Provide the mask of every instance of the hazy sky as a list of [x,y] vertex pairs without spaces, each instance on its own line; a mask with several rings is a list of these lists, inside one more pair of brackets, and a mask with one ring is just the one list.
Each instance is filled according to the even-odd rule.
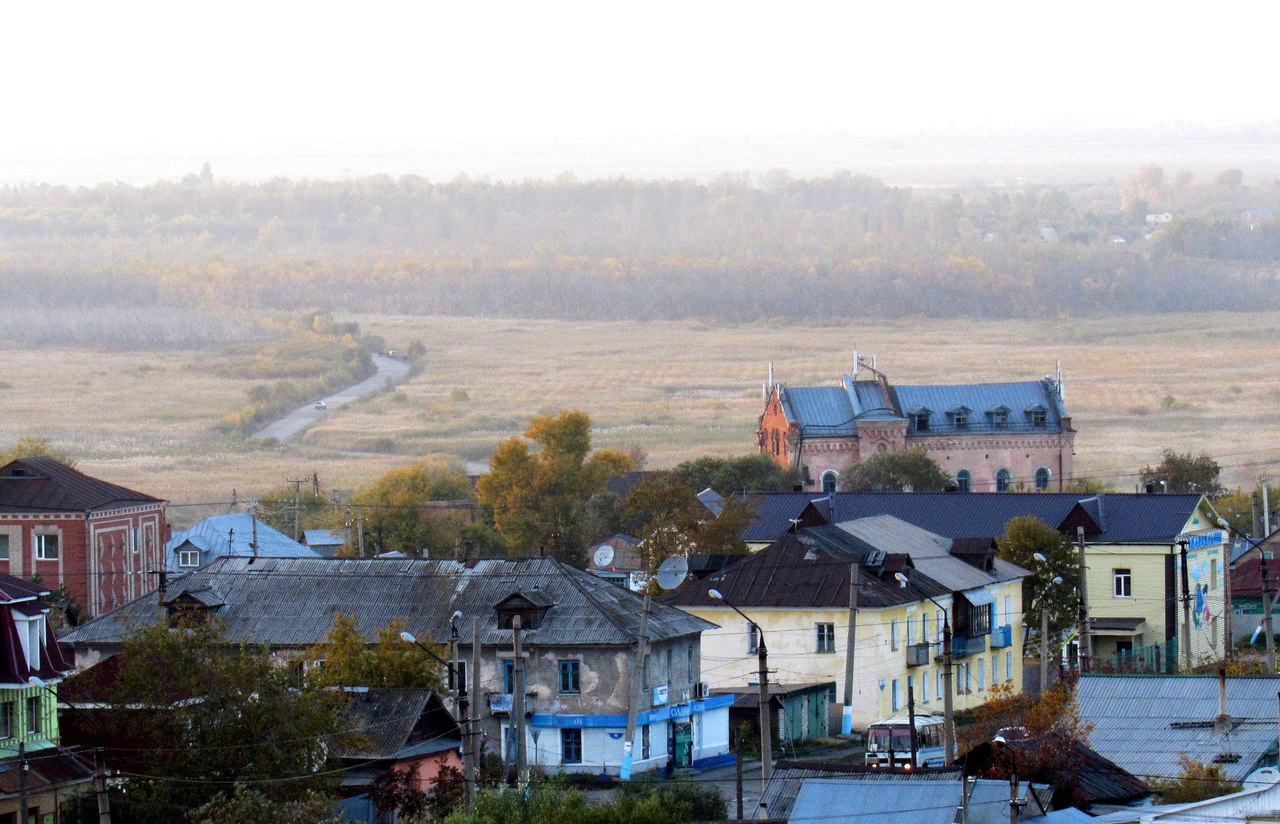
[[351,3],[293,2],[152,3],[124,0],[114,3],[13,3],[6,10],[0,64],[4,85],[0,150],[9,163],[162,155],[271,154],[340,143],[374,152],[410,144],[659,136],[803,134],[1172,122],[1273,122],[1280,118],[1280,95],[1275,94],[1274,33],[1265,3],[1184,4],[999,2],[962,3],[846,2],[841,3],[665,2],[502,3],[478,2]]

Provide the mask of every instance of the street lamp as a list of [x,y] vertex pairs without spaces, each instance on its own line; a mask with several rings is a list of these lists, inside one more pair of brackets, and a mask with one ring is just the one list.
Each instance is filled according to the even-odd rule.
[[[1042,589],[1039,594],[1041,605],[1040,654],[1040,692],[1042,696],[1048,689],[1048,670],[1047,666],[1048,648],[1048,635],[1049,631],[1047,598],[1050,587],[1063,584],[1064,580],[1062,576],[1056,574]],[[1032,556],[1037,562],[1048,566],[1048,560],[1042,553],[1036,552]]]
[[[944,714],[944,760],[949,766],[955,758],[953,692],[952,685],[952,637],[948,611],[931,596],[922,592],[942,613],[943,617],[943,654],[944,676],[943,684]],[[905,588],[910,581],[901,571],[894,575],[900,586]],[[915,732],[912,728],[911,733],[914,738]]]
[[755,630],[757,639],[759,706],[759,717],[761,741],[761,779],[762,795],[771,773],[771,729],[768,690],[767,650],[763,631],[760,626],[739,609],[736,605],[726,599],[718,590],[713,588],[708,591],[708,595],[713,599],[722,601],[747,621],[748,625]]
[[[459,634],[457,622],[463,615],[462,611],[456,609],[450,618],[450,662],[444,659],[427,646],[419,642],[413,634],[407,631],[401,631],[400,639],[417,647],[444,666],[448,674],[453,701],[454,718],[462,727],[464,746],[462,754],[465,774],[464,783],[468,805],[472,803],[478,759],[474,747],[476,732],[467,689],[462,679],[459,658]],[[478,649],[478,639],[472,635],[473,651]],[[473,658],[473,662],[478,662],[478,658]],[[479,675],[475,672],[473,678]]]

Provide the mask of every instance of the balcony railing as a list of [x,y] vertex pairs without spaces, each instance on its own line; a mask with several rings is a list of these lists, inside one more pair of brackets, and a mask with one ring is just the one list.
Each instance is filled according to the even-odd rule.
[[953,658],[964,657],[970,655],[979,654],[986,651],[987,646],[986,641],[987,637],[986,634],[972,637],[956,635],[952,639],[952,652]]
[[1012,626],[1007,624],[993,628],[990,637],[990,647],[993,649],[1010,647],[1012,644]]
[[930,644],[926,643],[911,644],[907,646],[907,666],[912,667],[927,666],[930,662]]

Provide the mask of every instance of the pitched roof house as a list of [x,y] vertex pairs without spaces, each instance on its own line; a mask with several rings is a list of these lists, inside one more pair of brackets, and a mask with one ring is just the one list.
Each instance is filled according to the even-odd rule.
[[893,386],[884,375],[858,358],[853,376],[845,374],[836,386],[790,387],[770,382],[766,387],[766,401],[757,432],[758,450],[786,468],[801,470],[805,491],[835,491],[840,472],[874,454],[920,447],[952,477],[959,491],[1062,490],[1071,477],[1074,434],[1063,400],[1061,377],[1009,383]]
[[319,557],[319,552],[298,542],[247,513],[229,513],[205,518],[188,529],[175,532],[165,546],[166,569],[171,572],[182,572],[202,566],[223,555],[242,555],[262,557]]
[[37,576],[52,588],[66,587],[87,617],[104,613],[154,588],[150,573],[163,565],[162,548],[168,536],[166,501],[90,476],[49,457],[19,458],[0,468],[0,572],[27,578]]
[[[379,630],[398,618],[417,639],[448,639],[456,610],[463,684],[471,683],[473,715],[479,715],[490,747],[505,758],[515,752],[511,720],[515,669],[512,622],[516,614],[522,618],[529,723],[525,742],[531,765],[571,771],[619,771],[628,711],[635,711],[638,732],[650,727],[644,738],[657,742],[633,761],[637,771],[668,763],[668,741],[675,742],[670,758],[677,764],[697,765],[721,759],[728,753],[728,699],[700,698],[694,692],[701,679],[699,635],[714,626],[668,605],[654,604],[645,618],[642,597],[603,579],[550,558],[497,559],[466,562],[405,558],[348,559],[224,557],[167,583],[165,591],[138,600],[78,628],[64,639],[76,647],[78,661],[87,666],[117,651],[130,626],[162,620],[173,610],[204,610],[222,620],[229,640],[268,645],[279,657],[298,660],[309,646],[322,642],[338,612],[354,617],[359,632],[372,644]],[[649,652],[635,666],[641,701],[633,707],[628,686],[642,637]],[[481,672],[467,673],[473,643],[481,650]]]

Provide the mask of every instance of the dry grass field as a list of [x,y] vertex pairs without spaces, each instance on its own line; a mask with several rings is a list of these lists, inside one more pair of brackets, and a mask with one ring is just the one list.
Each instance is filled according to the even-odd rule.
[[1280,476],[1280,428],[1273,417],[1280,408],[1280,314],[1220,315],[1205,314],[1074,321],[901,321],[804,327],[782,322],[729,325],[689,323],[582,323],[405,316],[357,316],[362,329],[384,336],[394,349],[420,339],[429,350],[422,371],[396,391],[333,413],[296,443],[262,446],[218,433],[218,419],[243,403],[251,381],[218,375],[219,352],[4,351],[0,444],[28,434],[45,435],[91,473],[174,501],[173,521],[180,526],[223,507],[235,490],[241,498],[317,472],[325,489],[351,490],[415,456],[438,451],[481,462],[498,441],[520,431],[530,414],[574,406],[592,414],[598,446],[644,446],[655,468],[703,454],[737,455],[750,450],[769,361],[780,383],[797,385],[829,383],[851,367],[853,349],[877,355],[879,368],[898,384],[1036,379],[1063,363],[1068,404],[1077,429],[1077,476],[1095,477],[1130,490],[1140,467],[1158,460],[1162,447],[1208,452],[1221,462],[1228,485],[1246,484],[1267,471]]

